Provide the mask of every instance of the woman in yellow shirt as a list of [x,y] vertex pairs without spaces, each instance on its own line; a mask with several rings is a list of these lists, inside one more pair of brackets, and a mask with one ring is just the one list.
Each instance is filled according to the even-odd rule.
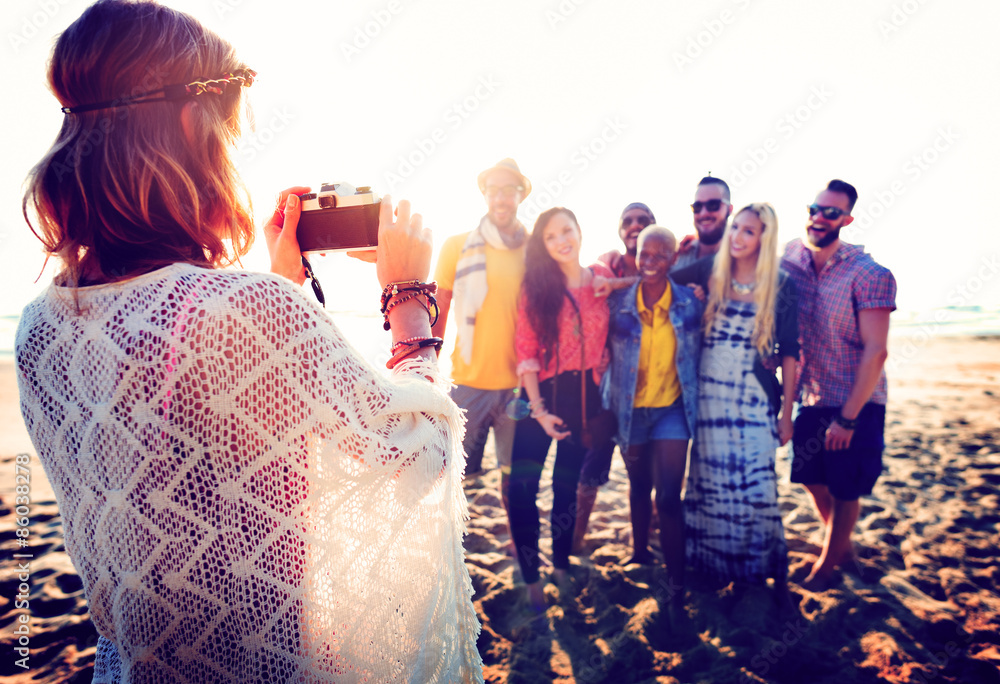
[[667,275],[676,257],[676,238],[661,226],[648,226],[639,236],[637,263],[640,279],[630,287],[613,293],[609,299],[611,365],[602,385],[603,404],[613,410],[619,423],[616,440],[624,457],[630,480],[630,503],[634,553],[629,562],[650,563],[655,560],[647,544],[652,510],[650,495],[655,484],[657,509],[660,522],[660,539],[672,591],[671,604],[675,608],[683,604],[684,546],[684,525],[680,494],[686,465],[688,442],[694,431],[696,416],[696,368],[702,305],[690,288],[676,284]]

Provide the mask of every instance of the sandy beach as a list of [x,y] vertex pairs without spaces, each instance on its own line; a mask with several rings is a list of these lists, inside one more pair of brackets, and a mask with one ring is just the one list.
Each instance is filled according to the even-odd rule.
[[[574,558],[574,580],[563,592],[554,584],[546,585],[547,613],[530,620],[516,561],[505,553],[509,540],[498,492],[499,474],[495,469],[465,484],[472,516],[465,548],[483,630],[479,642],[487,682],[702,682],[849,683],[1000,682],[1000,338],[905,338],[891,339],[884,470],[872,496],[864,498],[856,537],[855,560],[828,590],[814,593],[799,587],[821,545],[819,522],[803,489],[788,482],[789,457],[779,451],[779,492],[790,552],[792,593],[798,607],[794,614],[779,615],[766,588],[712,585],[693,576],[686,587],[687,629],[668,629],[666,575],[654,567],[621,565],[631,554],[626,475],[616,454],[611,482],[600,491],[584,555]],[[89,621],[80,583],[63,548],[58,508],[20,420],[13,364],[0,363],[0,674],[8,682],[90,682],[97,636]],[[27,612],[16,606],[20,583],[15,554],[30,555],[30,644],[27,670],[19,666],[15,630]],[[30,475],[30,522],[27,546],[20,546],[15,517],[15,460],[26,453]],[[548,549],[548,523],[543,523],[543,555]]]

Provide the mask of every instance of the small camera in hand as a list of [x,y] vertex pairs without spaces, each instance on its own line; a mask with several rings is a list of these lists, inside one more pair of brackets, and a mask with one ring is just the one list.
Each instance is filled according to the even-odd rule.
[[300,195],[302,211],[297,230],[297,237],[301,252],[361,250],[373,248],[377,243],[381,199],[367,186],[355,187],[346,183],[324,183],[319,192]]

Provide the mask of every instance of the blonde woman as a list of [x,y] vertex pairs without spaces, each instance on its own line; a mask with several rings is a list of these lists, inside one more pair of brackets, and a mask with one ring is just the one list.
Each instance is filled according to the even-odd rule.
[[[761,583],[773,577],[780,597],[786,599],[787,552],[776,494],[775,449],[792,437],[791,412],[794,394],[798,351],[797,300],[791,279],[779,272],[776,213],[768,203],[753,203],[740,210],[726,231],[713,267],[704,317],[705,333],[698,378],[698,417],[685,502],[688,561],[696,570],[726,581]],[[773,370],[780,364],[783,382],[780,386]]]

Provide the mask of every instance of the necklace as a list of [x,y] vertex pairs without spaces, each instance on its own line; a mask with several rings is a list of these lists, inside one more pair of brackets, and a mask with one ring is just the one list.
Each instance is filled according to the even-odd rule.
[[752,293],[756,286],[756,282],[752,282],[747,284],[739,283],[735,278],[731,278],[731,287],[734,292],[740,295],[747,295]]

